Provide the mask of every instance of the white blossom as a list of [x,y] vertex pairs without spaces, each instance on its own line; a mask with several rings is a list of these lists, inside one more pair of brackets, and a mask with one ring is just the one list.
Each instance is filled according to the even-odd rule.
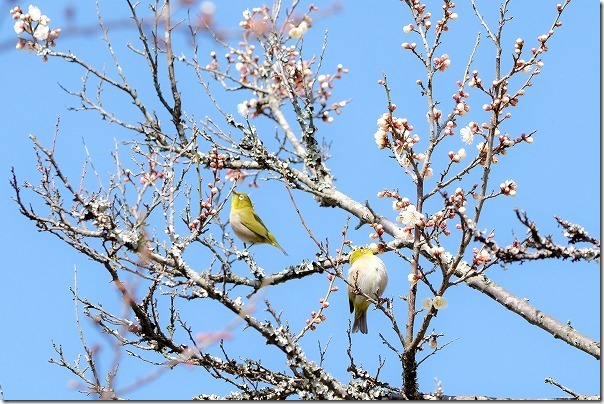
[[17,20],[14,25],[14,30],[16,34],[20,34],[24,32],[24,21],[22,20]]
[[432,299],[430,298],[426,298],[422,300],[421,307],[426,310],[429,310],[432,306]]
[[383,149],[387,146],[388,142],[388,140],[387,133],[382,130],[383,129],[378,129],[375,133],[374,135],[375,141],[378,146],[379,149]]
[[301,38],[307,32],[308,28],[308,23],[305,21],[303,21],[296,27],[291,28],[289,32],[289,36],[292,38]]
[[432,304],[435,309],[443,309],[447,307],[447,302],[445,298],[441,296],[435,296],[433,300],[432,299]]
[[244,117],[247,117],[249,113],[249,109],[247,103],[245,102],[243,102],[237,105],[237,109],[238,113]]
[[463,127],[465,128],[460,129],[460,133],[462,141],[465,143],[470,144],[473,142],[474,138],[474,134],[472,130],[469,126]]
[[41,17],[41,12],[39,8],[35,6],[31,5],[29,5],[28,9],[28,13],[32,21],[39,21]]
[[396,220],[408,227],[414,227],[417,225],[421,225],[423,221],[423,214],[417,211],[415,205],[409,205],[406,209],[402,210]]
[[41,41],[43,41],[47,39],[50,31],[48,26],[39,24],[36,28],[33,34],[33,36],[37,39]]

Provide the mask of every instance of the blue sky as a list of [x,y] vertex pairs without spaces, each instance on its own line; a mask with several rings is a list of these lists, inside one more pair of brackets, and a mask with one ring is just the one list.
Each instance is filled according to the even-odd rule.
[[[8,182],[12,165],[21,181],[38,182],[29,133],[35,134],[45,145],[51,145],[58,116],[60,124],[56,155],[71,178],[77,179],[86,156],[84,143],[88,146],[96,168],[104,179],[114,168],[109,153],[127,135],[121,128],[100,121],[94,113],[67,111],[78,102],[61,90],[59,84],[77,92],[83,72],[76,66],[55,59],[45,63],[35,56],[3,45],[0,55],[1,84],[4,91],[1,112],[6,151],[0,166],[1,205],[5,224],[3,279],[0,297],[0,383],[6,399],[85,399],[71,385],[72,375],[47,360],[55,355],[51,341],[62,345],[67,359],[74,360],[82,350],[74,320],[73,285],[77,267],[79,295],[120,311],[120,300],[105,271],[52,236],[40,232],[17,211]],[[512,134],[537,130],[533,144],[514,148],[495,168],[492,184],[513,178],[520,187],[516,198],[499,198],[487,207],[481,228],[496,228],[498,240],[502,245],[525,232],[514,216],[513,207],[525,209],[542,231],[563,242],[554,214],[581,225],[592,235],[600,238],[600,154],[599,2],[573,1],[567,9],[543,59],[546,64],[504,130]],[[382,188],[396,188],[412,196],[412,183],[374,142],[377,118],[386,110],[386,97],[377,82],[386,72],[397,108],[396,115],[409,118],[420,135],[427,110],[414,82],[422,75],[416,60],[402,50],[400,43],[416,41],[401,31],[412,19],[399,1],[388,0],[370,7],[359,2],[345,2],[341,10],[326,18],[317,18],[305,41],[304,54],[319,53],[326,30],[328,41],[322,72],[332,73],[338,63],[351,70],[334,88],[334,100],[353,99],[333,123],[320,126],[318,135],[331,143],[331,167],[340,190],[358,201],[368,200],[374,209],[396,218],[389,202],[375,197]],[[548,376],[582,394],[600,393],[600,362],[524,321],[477,292],[462,285],[447,291],[448,308],[440,311],[432,327],[453,343],[425,362],[419,370],[421,391],[433,391],[435,378],[441,381],[445,394],[537,398],[564,396],[560,390],[542,382]],[[488,274],[495,282],[592,338],[600,340],[600,271],[597,263],[539,262],[506,268],[492,267]],[[250,193],[260,215],[290,255],[286,257],[267,246],[254,246],[252,253],[269,274],[313,257],[317,247],[309,240],[281,183],[269,180]],[[346,329],[349,317],[346,293],[333,293],[325,322],[303,342],[309,357],[317,358],[317,343],[328,344],[327,371],[346,379]],[[123,397],[138,399],[186,399],[201,393],[226,394],[230,389],[218,384],[202,370],[178,366]],[[436,97],[448,106],[480,26],[465,1],[458,1],[458,16],[440,49],[451,56],[452,66],[441,75]],[[300,329],[329,284],[321,274],[291,285],[271,288],[264,295],[283,311],[293,329]],[[531,47],[549,27],[555,15],[555,1],[528,2],[512,1],[504,54],[509,59],[515,39],[521,35]],[[382,344],[377,333],[393,338],[385,318],[377,311],[369,313],[370,335],[353,335],[353,350],[365,369],[375,374],[379,355],[387,360],[381,375],[393,385],[399,385],[400,371],[389,349]],[[319,239],[329,238],[332,247],[339,243],[346,216],[343,212],[318,207],[308,195],[296,194],[307,222]],[[58,40],[57,50],[74,52],[97,66],[111,70],[111,62],[98,32],[85,36],[67,36]],[[196,331],[218,331],[233,320],[227,311],[195,301],[180,308]],[[137,42],[133,30],[116,28],[110,30],[113,44],[143,98],[151,94],[143,67],[125,48],[126,41]],[[200,119],[213,112],[202,91],[186,74],[181,77],[186,111]],[[408,266],[391,254],[383,257],[391,278],[385,296],[395,297],[406,293]],[[265,349],[262,341],[239,325],[226,345],[234,358]],[[153,368],[124,355],[117,386],[122,388],[153,372]],[[112,359],[111,341],[81,316],[87,342],[101,346],[100,366],[106,370]],[[243,9],[261,4],[233,0],[228,7],[218,4],[215,17],[223,26],[236,28]],[[66,29],[62,8],[70,2],[44,0],[36,4],[52,19],[51,26]],[[491,75],[493,49],[483,32],[476,66],[485,80]],[[486,119],[478,93],[473,92],[468,100],[473,110],[460,124]],[[94,27],[96,18],[93,5],[77,7],[76,23]],[[0,42],[6,45],[14,35],[6,1],[4,19],[0,24]],[[251,96],[237,93],[219,96],[225,107],[235,113],[236,104]],[[347,237],[358,245],[369,243],[367,226],[353,232],[354,221]],[[126,8],[100,6],[107,21],[127,16]],[[498,17],[493,2],[477,1],[489,22]],[[270,349],[262,361],[284,369],[282,357]],[[129,117],[128,103],[109,94],[107,101]],[[225,52],[206,40],[201,41],[201,56]],[[275,127],[259,120],[255,124],[271,138]],[[203,262],[208,257],[201,251],[190,258]],[[457,135],[451,142],[451,148],[464,146]],[[127,157],[128,148],[120,146],[120,153]],[[219,354],[216,345],[208,352]]]

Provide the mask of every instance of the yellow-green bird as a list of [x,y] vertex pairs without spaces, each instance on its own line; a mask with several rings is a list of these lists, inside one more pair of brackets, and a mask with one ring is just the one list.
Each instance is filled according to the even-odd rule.
[[286,255],[288,255],[284,249],[279,244],[273,235],[264,224],[253,208],[252,203],[248,195],[242,192],[235,192],[234,190],[232,200],[229,221],[235,235],[245,243],[252,245],[262,243],[269,244],[278,248]]
[[350,312],[354,314],[353,333],[359,331],[364,334],[368,333],[366,314],[370,303],[366,295],[377,301],[384,291],[387,285],[388,277],[384,262],[376,256],[374,256],[372,250],[368,248],[359,248],[351,253],[349,259],[350,266],[348,276],[348,293],[350,308]]

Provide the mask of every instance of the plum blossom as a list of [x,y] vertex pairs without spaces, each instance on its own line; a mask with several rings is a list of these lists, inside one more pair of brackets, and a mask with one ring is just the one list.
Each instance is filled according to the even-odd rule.
[[460,116],[463,116],[467,114],[470,110],[470,108],[465,101],[461,101],[456,105],[455,109],[455,113]]
[[16,21],[14,25],[14,30],[16,34],[20,34],[24,32],[25,30],[25,26],[24,21],[19,19],[19,20]]
[[516,196],[517,191],[518,187],[516,183],[512,180],[506,180],[505,182],[500,184],[500,187],[501,191],[504,195],[511,196]]
[[458,163],[467,156],[466,150],[464,148],[460,148],[456,153],[452,151],[449,152],[448,155],[453,162]]
[[474,257],[473,260],[473,264],[476,265],[480,265],[485,264],[491,261],[491,256],[489,252],[483,249],[479,250],[475,248],[473,248]]
[[432,304],[435,309],[443,309],[447,307],[447,302],[445,298],[441,296],[435,296],[432,301]]
[[46,40],[48,37],[50,32],[49,27],[41,24],[39,25],[38,25],[33,34],[34,37],[39,40],[42,41]]
[[417,211],[415,206],[411,204],[401,211],[398,216],[396,220],[401,223],[408,227],[413,227],[417,226],[422,225],[424,217],[422,213]]
[[43,51],[44,47],[50,47],[55,45],[54,41],[60,36],[61,29],[51,29],[48,25],[50,22],[50,18],[43,14],[37,6],[29,5],[27,13],[23,13],[22,9],[18,6],[11,9],[10,13],[15,21],[13,28],[17,35],[26,34],[31,35],[30,39],[19,37],[16,45],[16,49],[25,49],[30,50],[35,49],[39,54],[44,55],[44,61],[48,58]]
[[403,231],[402,237],[401,237],[403,241],[409,242],[413,242],[414,240],[413,228],[404,228]]
[[423,179],[428,179],[432,177],[434,173],[432,168],[431,167],[427,167],[424,173]]
[[433,62],[434,66],[435,69],[440,71],[443,72],[450,65],[451,61],[448,55],[447,54],[443,54],[440,58],[435,58]]
[[375,141],[378,146],[379,149],[384,149],[388,144],[388,140],[387,133],[383,130],[381,128],[376,131],[374,135]]
[[387,119],[389,115],[386,113],[384,113],[378,118],[376,124],[377,122],[378,127],[384,131],[388,131],[388,128]]
[[422,300],[421,307],[426,310],[430,310],[433,306],[436,310],[447,308],[447,302],[445,298],[441,296],[436,296],[433,298],[427,298]]
[[40,21],[41,17],[42,17],[40,9],[37,7],[29,4],[28,11],[27,15],[28,14],[32,21]]
[[[374,135],[376,143],[381,150],[388,145],[387,133],[391,133],[396,147],[392,149],[399,155],[403,154],[403,149],[410,149],[415,143],[419,142],[419,136],[416,134],[411,137],[411,131],[413,127],[406,118],[399,118],[392,116],[388,113],[383,113],[377,120],[378,130]],[[392,111],[396,107],[392,104]]]
[[308,30],[309,26],[306,20],[304,20],[296,27],[291,28],[288,34],[292,38],[300,38],[305,35],[305,34]]
[[426,117],[429,123],[437,122],[442,115],[442,111],[434,107],[432,110],[427,113],[426,112]]
[[479,125],[475,122],[471,121],[473,122],[469,122],[467,126],[461,129],[460,132],[461,138],[463,142],[471,145],[474,139],[474,135],[481,132]]
[[237,105],[237,110],[240,115],[244,117],[247,117],[249,113],[249,109],[248,104],[247,102],[243,102]]
[[471,144],[473,142],[474,138],[474,134],[472,130],[469,126],[463,127],[465,128],[460,129],[460,133],[462,141],[467,144]]

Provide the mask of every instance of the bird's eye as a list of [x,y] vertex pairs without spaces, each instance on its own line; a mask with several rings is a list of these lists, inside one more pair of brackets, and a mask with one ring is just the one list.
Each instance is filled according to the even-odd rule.
[[243,195],[238,195],[238,199],[241,200],[245,199],[244,198]]

